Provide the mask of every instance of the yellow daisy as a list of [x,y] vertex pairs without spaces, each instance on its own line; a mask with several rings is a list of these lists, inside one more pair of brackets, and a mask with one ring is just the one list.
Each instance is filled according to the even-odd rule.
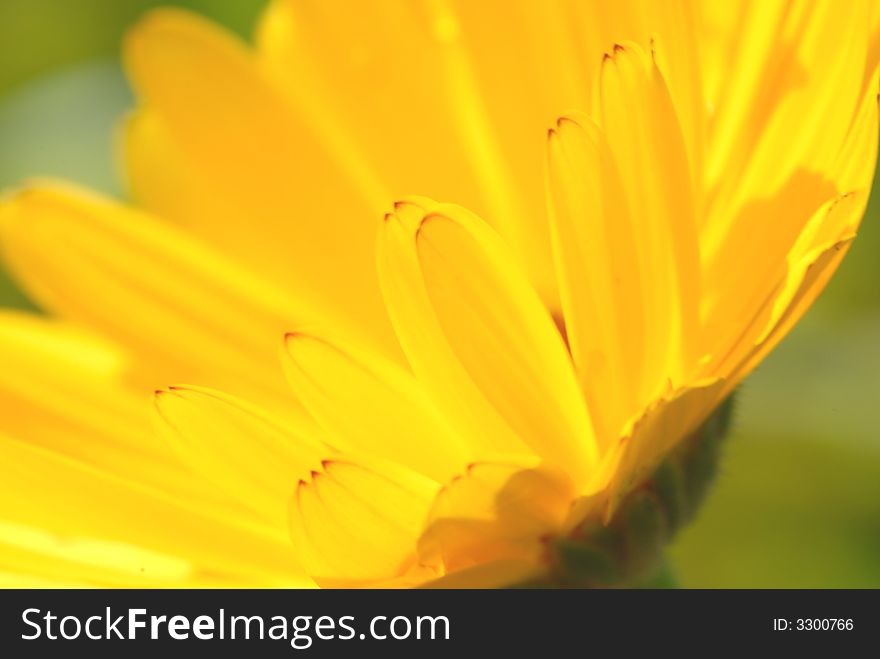
[[455,2],[344,3],[275,0],[264,13],[253,50],[197,16],[169,9],[151,13],[127,36],[124,59],[140,103],[123,130],[125,166],[136,208],[59,183],[36,182],[9,195],[0,206],[0,241],[6,264],[33,298],[60,321],[5,311],[0,319],[4,373],[0,380],[0,579],[9,584],[189,586],[242,585],[498,585],[545,577],[581,584],[628,583],[641,550],[665,539],[689,509],[720,417],[709,417],[808,309],[846,252],[863,213],[876,159],[880,10],[866,2],[735,3]]

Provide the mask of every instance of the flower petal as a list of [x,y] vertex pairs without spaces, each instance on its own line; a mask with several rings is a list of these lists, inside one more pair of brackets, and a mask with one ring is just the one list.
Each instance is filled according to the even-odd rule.
[[540,576],[542,568],[532,561],[502,560],[483,563],[470,568],[460,570],[423,584],[422,588],[435,589],[492,589],[508,587],[512,585],[523,583]]
[[[816,2],[787,4],[750,2],[740,7],[737,31],[727,29],[729,44],[719,54],[723,61],[706,60],[723,77],[714,100],[706,185],[713,189],[711,220],[716,224],[707,235],[710,258],[725,242],[723,227],[738,215],[740,205],[747,199],[771,196],[798,170],[825,173],[849,126],[850,116],[875,65],[867,59],[870,25],[867,2],[856,2],[844,13],[834,0],[820,0]],[[707,38],[714,39],[717,33],[706,31]]]
[[[0,568],[22,542],[20,528],[27,527],[53,534],[59,541],[82,539],[85,553],[95,556],[88,548],[100,549],[110,543],[120,543],[180,560],[187,564],[186,579],[213,580],[229,583],[296,586],[307,583],[282,536],[267,532],[265,526],[242,524],[229,517],[200,511],[184,500],[152,492],[124,479],[38,447],[0,435],[0,482],[0,509],[6,530],[19,527],[19,540],[13,543],[7,536],[0,552]],[[40,574],[38,558],[29,563],[31,569]],[[139,560],[137,552],[128,552],[129,561]],[[143,580],[132,577],[130,585],[143,584]],[[129,574],[138,570],[141,565],[129,565]],[[17,560],[12,564],[21,568],[23,561]]]
[[209,240],[216,239],[209,234],[218,230],[216,218],[225,216],[229,211],[228,207],[186,158],[174,140],[161,116],[146,107],[142,106],[126,115],[121,131],[126,180],[129,194],[138,206],[160,217],[171,219],[201,234]]
[[786,336],[821,293],[848,251],[867,203],[867,191],[843,195],[829,202],[813,216],[808,227],[789,257],[785,276],[780,280],[763,313],[731,358],[736,367],[734,377],[736,381],[741,380]]
[[603,60],[596,103],[598,123],[602,126],[615,161],[634,226],[641,279],[644,328],[643,367],[638,375],[640,403],[646,404],[663,392],[670,378],[677,387],[686,379],[702,354],[698,334],[700,286],[700,269],[694,189],[682,132],[664,80],[655,63],[636,44],[619,45]]
[[853,190],[866,190],[871,188],[876,167],[878,144],[878,95],[880,91],[880,59],[878,59],[865,88],[858,106],[853,114],[848,131],[837,152],[830,168],[838,190],[842,192]]
[[[161,211],[187,210],[195,217],[183,217],[207,240],[246,260],[257,271],[295,286],[296,293],[344,308],[373,338],[392,340],[370,257],[377,222],[388,193],[364,178],[366,167],[350,163],[352,149],[334,147],[266,78],[252,54],[230,33],[193,14],[177,9],[162,9],[151,12],[126,36],[124,64],[142,101],[158,119],[185,167],[177,170],[198,173],[193,182],[194,196],[179,208],[164,206]],[[142,176],[133,186],[143,191],[153,183],[163,184],[162,173],[151,178]],[[214,196],[217,202],[202,207],[198,201]],[[148,162],[131,173],[152,171]],[[141,195],[146,199],[159,199],[160,193]],[[183,180],[179,188],[189,189],[189,179]]]
[[300,558],[308,571],[319,584],[326,586],[381,585],[410,578],[424,579],[423,571],[415,562],[416,541],[420,533],[432,499],[438,488],[435,483],[413,472],[387,464],[342,458],[324,461],[322,469],[314,471],[309,479],[300,481],[290,506],[290,522],[291,536]]
[[438,481],[445,481],[461,471],[471,458],[461,438],[453,432],[415,379],[397,365],[365,350],[348,350],[315,335],[297,332],[286,335],[284,367],[289,381],[305,407],[334,439],[335,445],[399,463]]
[[589,484],[583,490],[584,497],[574,506],[568,521],[574,527],[588,516],[597,515],[608,521],[625,495],[651,474],[662,460],[677,444],[685,439],[709,417],[730,390],[728,382],[721,378],[696,380],[688,386],[674,391],[669,391],[646,407],[639,415],[631,420],[626,431],[604,455]]
[[[187,560],[116,541],[109,541],[90,538],[62,538],[44,530],[0,520],[0,584],[4,587],[85,587],[90,586],[111,587],[186,587],[235,586],[235,581],[225,581],[215,576],[196,574]],[[10,579],[13,575],[17,576],[17,582]]]
[[[555,305],[555,291],[544,214],[539,137],[547,118],[567,107],[583,107],[589,84],[575,48],[564,7],[559,3],[507,2],[408,2],[404,0],[376,3],[321,2],[277,0],[269,5],[258,32],[258,48],[270,74],[303,105],[313,105],[313,113],[344,134],[362,151],[397,198],[417,192],[455,201],[480,213],[503,234],[546,300]],[[501,14],[506,18],[504,30],[486,30]]]
[[568,342],[600,445],[618,439],[626,421],[640,409],[639,374],[643,372],[645,359],[644,283],[649,277],[639,260],[635,228],[615,165],[602,130],[587,117],[559,119],[556,128],[549,132],[548,155],[548,193],[554,250]]
[[410,198],[395,205],[395,211],[387,215],[378,245],[378,263],[380,279],[390,315],[402,347],[419,381],[479,460],[499,455],[527,457],[533,454],[478,389],[456,357],[438,324],[424,285],[414,246],[413,236],[425,214],[437,205],[427,198]]
[[[706,178],[706,211],[701,240],[706,288],[712,294],[704,302],[704,317],[720,325],[733,324],[755,297],[763,297],[774,280],[772,271],[791,248],[809,218],[831,197],[869,184],[854,179],[839,156],[877,63],[868,59],[869,24],[867,3],[855,2],[848,12],[840,12],[838,3],[821,1],[807,4],[749,3],[743,7],[741,31],[724,55],[725,79],[720,89],[711,126]],[[870,179],[876,159],[859,159],[859,170]]]
[[[576,480],[583,479],[596,459],[597,449],[591,425],[564,343],[551,318],[497,234],[469,212],[453,205],[437,205],[429,210],[411,203],[400,207],[394,217],[386,221],[380,255],[386,298],[403,346],[418,376],[431,388],[435,396],[459,414],[465,405],[470,406],[471,433],[481,432],[479,423],[496,423],[491,407],[530,449],[552,463],[567,468]],[[418,325],[408,326],[414,312],[419,314]],[[445,364],[451,356],[459,366]]]
[[34,187],[20,192],[0,204],[0,242],[5,260],[25,289],[45,308],[97,330],[119,342],[133,356],[131,380],[152,390],[172,380],[187,379],[222,386],[236,393],[255,394],[288,406],[291,398],[275,364],[277,339],[299,319],[310,316],[307,303],[296,300],[195,240],[149,216],[73,188],[52,185]]
[[217,391],[191,386],[175,386],[156,392],[154,399],[155,418],[159,432],[168,439],[190,467],[277,528],[286,528],[287,502],[299,479],[304,478],[334,451],[313,437],[318,434],[315,428],[298,428],[239,399]]
[[432,506],[425,531],[419,541],[419,553],[422,561],[429,564],[439,562],[447,573],[470,568],[485,562],[504,559],[537,563],[544,549],[543,542],[548,535],[560,532],[577,491],[566,475],[558,470],[512,463],[474,463],[466,471],[443,487]]
[[19,439],[58,453],[158,492],[180,497],[212,510],[222,509],[228,502],[211,486],[200,480],[173,455],[165,443],[152,432],[143,398],[123,386],[122,377],[127,364],[127,356],[111,344],[72,325],[21,312],[1,311],[0,316],[0,360],[4,365],[0,380],[0,410],[4,432]]
[[865,189],[836,197],[827,202],[813,214],[785,262],[777,264],[765,287],[766,291],[750,310],[752,315],[730,326],[715,338],[720,349],[701,368],[706,375],[723,374],[728,380],[728,391],[737,385],[769,352],[789,331],[818,296],[847,251],[863,214],[868,195]]

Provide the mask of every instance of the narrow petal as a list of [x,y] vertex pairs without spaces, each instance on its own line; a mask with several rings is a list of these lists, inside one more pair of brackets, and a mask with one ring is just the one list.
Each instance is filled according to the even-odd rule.
[[43,307],[113,338],[133,355],[130,379],[151,389],[181,378],[222,386],[236,393],[264,395],[274,401],[290,401],[286,386],[275,365],[277,340],[295,321],[310,316],[307,303],[291,297],[197,241],[147,215],[70,187],[46,184],[19,192],[0,204],[0,247],[13,274]]
[[676,386],[688,376],[702,352],[698,339],[700,287],[700,267],[695,214],[695,193],[682,132],[664,80],[654,61],[635,44],[617,45],[602,63],[596,101],[597,116],[615,160],[634,224],[642,284],[643,320],[645,329],[644,366],[639,374],[641,403],[645,404],[664,390],[670,378]]
[[[307,583],[282,536],[268,533],[263,526],[238,524],[229,518],[199,511],[190,507],[187,501],[157,494],[110,473],[101,471],[68,458],[5,436],[0,436],[0,478],[4,485],[0,490],[1,517],[6,529],[28,527],[52,534],[60,542],[69,539],[79,542],[93,564],[99,558],[89,547],[100,549],[110,543],[120,543],[145,550],[140,556],[134,549],[126,554],[128,561],[142,561],[126,568],[132,573],[144,566],[143,557],[153,552],[185,562],[187,579],[236,580],[240,583],[295,586]],[[175,562],[177,574],[183,575],[182,564]],[[24,539],[17,532],[19,549]],[[143,583],[142,579],[132,579],[131,584]],[[6,537],[7,550],[11,539]]]
[[[589,85],[575,47],[566,9],[561,3],[505,2],[411,2],[399,0],[353,5],[344,1],[326,2],[277,0],[269,5],[258,34],[258,49],[271,75],[303,105],[313,105],[314,112],[370,157],[370,162],[397,198],[415,193],[453,200],[480,213],[503,234],[547,301],[554,305],[555,293],[541,183],[540,136],[547,119],[567,107],[583,107]],[[505,19],[505,30],[486,30],[501,14]]]
[[216,218],[224,216],[230,212],[222,200],[187,159],[174,140],[161,116],[143,105],[126,116],[121,128],[122,155],[129,194],[138,206],[157,216],[173,220],[193,230],[209,240],[215,239],[208,225],[213,226],[213,234],[218,229]]
[[159,432],[168,439],[190,467],[277,528],[286,528],[287,503],[299,479],[304,478],[334,451],[314,437],[317,429],[293,427],[286,422],[241,400],[220,392],[191,386],[176,386],[156,392],[154,400],[155,418]]
[[598,515],[606,522],[612,517],[623,497],[652,473],[661,461],[678,443],[686,438],[707,419],[729,391],[728,382],[721,378],[708,378],[695,381],[688,386],[674,391],[669,391],[646,407],[640,414],[631,420],[627,429],[612,447],[604,455],[590,482],[581,492],[583,496],[572,508],[568,521],[574,527],[588,516]]
[[777,299],[775,317],[775,322],[762,336],[756,349],[736,371],[736,377],[741,378],[751,371],[788,333],[797,323],[823,290],[848,251],[854,236],[840,240],[820,251],[803,259],[790,273],[781,296]]
[[416,562],[416,542],[421,531],[432,499],[438,488],[437,484],[413,472],[387,464],[342,458],[324,461],[321,469],[314,471],[308,479],[300,482],[290,506],[290,522],[291,536],[299,556],[308,571],[323,586],[384,585],[409,578],[424,579],[423,571]]
[[597,436],[602,446],[619,437],[625,423],[640,407],[638,374],[644,371],[645,355],[644,299],[643,283],[648,277],[639,261],[635,229],[615,165],[602,130],[589,117],[561,118],[549,133],[548,154],[548,192],[553,242],[567,338],[583,392],[587,400]]
[[821,293],[850,247],[867,202],[868,192],[864,190],[843,195],[830,201],[813,216],[788,258],[785,270],[760,314],[728,358],[729,367],[734,367],[733,382],[741,380],[786,336]]
[[[383,311],[370,253],[375,237],[375,226],[388,193],[363,179],[362,171],[344,159],[351,151],[331,145],[263,74],[255,57],[233,35],[195,15],[178,9],[164,9],[151,12],[126,36],[124,56],[126,67],[141,100],[160,121],[185,167],[179,171],[199,172],[193,186],[197,193],[183,209],[196,215],[184,218],[208,240],[242,258],[260,272],[308,291],[308,295],[346,310],[372,336],[390,340],[392,335]],[[134,183],[135,189],[145,190],[153,183],[163,184],[161,172],[150,179],[150,166],[134,169],[147,174]],[[196,201],[214,196],[218,201],[202,208]],[[179,186],[190,187],[187,178]]]
[[613,507],[621,496],[656,469],[658,464],[678,443],[686,438],[702,424],[722,400],[728,390],[726,380],[718,378],[693,382],[687,387],[671,392],[648,407],[641,416],[633,421],[630,431],[624,435],[621,442],[624,452],[608,490]]
[[878,146],[878,94],[880,94],[880,59],[876,59],[875,65],[856,110],[853,114],[849,129],[830,167],[831,174],[836,183],[837,191],[844,192],[854,190],[867,190],[871,188],[875,172]]
[[764,286],[763,296],[755,299],[746,316],[719,332],[716,338],[718,348],[702,369],[706,375],[721,374],[728,378],[728,388],[732,388],[753,369],[788,332],[821,292],[848,249],[863,214],[868,195],[865,189],[836,197],[827,202],[813,214],[787,259],[776,265]]
[[[620,39],[646,41],[659,31],[665,38],[664,47],[674,89],[688,118],[696,116],[702,98],[695,46],[693,11],[687,3],[625,2],[620,3],[514,0],[447,0],[416,2],[397,0],[360,4],[307,0],[275,0],[269,5],[258,30],[258,49],[268,71],[301,105],[313,107],[313,113],[363,151],[397,197],[418,192],[442,199],[452,199],[484,217],[506,238],[548,306],[558,309],[541,181],[541,132],[551,118],[568,109],[589,107],[590,87],[604,49]],[[699,154],[701,125],[693,121],[693,152]],[[496,22],[503,15],[505,29],[485,29]]]
[[509,587],[516,584],[525,583],[531,579],[540,576],[542,568],[531,561],[505,560],[497,560],[488,562],[451,573],[421,585],[424,589],[492,589]]
[[4,311],[0,313],[0,360],[4,365],[0,380],[0,414],[5,432],[19,439],[61,454],[106,472],[114,473],[143,487],[189,500],[208,509],[223,509],[224,499],[213,487],[193,475],[152,431],[144,398],[123,387],[122,379],[128,364],[128,357],[115,346],[79,328],[63,322],[20,312]]
[[395,211],[387,215],[378,244],[378,266],[380,279],[390,315],[402,347],[418,379],[479,460],[502,455],[527,457],[533,454],[475,385],[455,355],[438,324],[423,282],[414,246],[414,234],[425,214],[436,206],[435,202],[424,198],[411,198],[395,205]]
[[869,31],[868,3],[857,1],[845,12],[833,0],[793,3],[748,2],[740,6],[736,32],[730,30],[728,46],[718,54],[723,60],[710,63],[724,76],[716,97],[712,101],[715,113],[712,119],[706,184],[713,192],[707,245],[710,258],[725,242],[723,227],[730,227],[745,199],[772,195],[799,169],[818,174],[825,172],[848,128],[851,113],[876,62],[871,62],[866,71]]
[[419,567],[414,562],[415,541],[437,486],[435,482],[396,464],[342,453],[322,441],[318,430],[294,428],[264,411],[222,393],[190,387],[175,387],[157,394],[155,402],[159,427],[192,465],[251,508],[278,529],[288,530],[293,541],[292,554],[301,562],[307,573],[324,585],[360,585],[402,578]]
[[[391,258],[414,259],[416,281],[410,290],[415,291],[420,280],[424,297],[413,299],[413,292],[386,289],[387,302],[399,319],[403,308],[429,303],[422,325],[436,323],[429,331],[433,341],[441,337],[461,365],[454,377],[465,376],[533,452],[569,470],[575,479],[583,479],[596,459],[597,450],[590,421],[563,341],[550,316],[497,235],[479,219],[457,206],[438,205],[413,222],[416,216],[397,222],[389,220],[385,228],[398,224],[384,235],[403,229],[403,233],[384,247],[390,252],[405,250],[403,255],[390,254]],[[417,373],[428,359],[422,351],[429,349],[425,342],[409,335],[413,328],[402,328],[401,339]],[[439,373],[424,372],[426,381]],[[444,387],[435,381],[434,386],[441,391]],[[407,345],[413,337],[420,343]],[[394,320],[399,329],[403,323]]]
[[[729,252],[727,261],[711,266],[720,272],[724,264],[723,278],[714,278],[714,294],[706,303],[707,324],[705,332],[715,338],[714,356],[707,366],[710,371],[723,359],[727,369],[738,363],[745,351],[749,351],[760,336],[774,326],[781,313],[779,307],[788,304],[780,299],[783,290],[793,291],[799,286],[798,271],[814,260],[817,254],[854,235],[864,213],[877,157],[878,123],[877,97],[878,73],[876,69],[852,117],[847,135],[840,145],[829,170],[836,184],[826,181],[819,185],[802,178],[794,179],[789,187],[774,198],[757,202],[747,209],[748,218],[741,229],[728,236],[731,245],[751,255],[748,260]],[[767,227],[776,225],[779,217],[799,216],[796,233],[790,233],[783,238],[771,231],[765,232],[757,242],[749,221],[760,215]],[[848,188],[837,189],[843,185],[853,185]]]
[[571,481],[562,471],[511,463],[476,463],[469,466],[465,473],[449,482],[439,493],[431,509],[426,529],[419,541],[419,554],[425,563],[440,562],[446,572],[453,572],[496,560],[537,562],[542,555],[544,538],[561,530],[577,491]]
[[335,445],[397,462],[438,481],[445,481],[461,471],[470,458],[462,439],[453,432],[414,377],[395,364],[365,350],[350,350],[314,335],[297,332],[288,334],[285,341],[284,364],[288,379],[303,404],[333,438]]
[[242,583],[236,580],[194,572],[190,563],[183,559],[120,542],[86,538],[63,538],[42,529],[0,520],[0,584],[4,587],[49,587],[60,588],[97,586],[102,587],[234,587]]
[[[852,131],[852,120],[876,65],[868,56],[869,24],[867,2],[854,2],[848,11],[841,12],[838,3],[821,1],[808,3],[746,3],[742,8],[739,33],[723,53],[723,70],[730,71],[721,85],[711,125],[706,179],[707,205],[701,239],[706,290],[711,292],[704,302],[703,315],[708,321],[724,325],[735,322],[744,301],[765,295],[767,282],[774,280],[768,270],[783,260],[808,220],[829,198],[867,185],[856,181],[839,159],[840,148]],[[858,169],[873,171],[874,158],[859,160]],[[861,141],[861,148],[873,148],[871,141]],[[740,258],[746,249],[753,255],[748,259]]]
[[[694,172],[700,172],[706,132],[703,73],[700,69],[701,53],[697,20],[702,8],[695,2],[656,2],[652,0],[627,0],[623,2],[583,2],[563,0],[569,29],[574,33],[580,59],[589,69],[589,84],[593,85],[605,53],[616,44],[628,42],[649,46],[669,87],[677,113],[681,120],[681,128]],[[590,108],[590,103],[550,108],[552,114],[568,108]],[[734,20],[725,26],[735,25]]]

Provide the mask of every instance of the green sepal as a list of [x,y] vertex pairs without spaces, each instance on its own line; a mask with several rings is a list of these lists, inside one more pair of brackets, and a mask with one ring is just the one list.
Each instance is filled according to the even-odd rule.
[[612,587],[647,587],[656,582],[656,575],[664,569],[663,550],[678,530],[691,521],[696,514],[716,475],[723,441],[729,429],[733,404],[733,395],[722,403],[702,426],[679,444],[656,468],[650,476],[625,495],[619,507],[607,525],[596,519],[588,519],[567,536],[549,539],[547,543],[549,567],[542,577],[514,587],[565,587],[607,588]]

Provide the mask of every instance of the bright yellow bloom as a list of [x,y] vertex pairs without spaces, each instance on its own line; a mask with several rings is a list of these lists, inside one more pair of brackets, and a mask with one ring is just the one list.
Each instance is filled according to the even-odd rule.
[[[215,26],[182,11],[155,11],[128,35],[124,60],[141,102],[124,131],[126,170],[138,210],[59,183],[35,183],[9,196],[0,208],[0,239],[7,264],[34,299],[64,321],[7,312],[0,317],[0,483],[0,578],[9,583],[136,585],[331,585],[501,584],[541,571],[547,537],[563,536],[585,519],[610,520],[620,499],[708,415],[784,336],[819,294],[853,239],[867,199],[876,159],[880,9],[865,2],[652,3],[274,1],[264,15],[253,52]],[[285,383],[275,355],[282,335]]]

